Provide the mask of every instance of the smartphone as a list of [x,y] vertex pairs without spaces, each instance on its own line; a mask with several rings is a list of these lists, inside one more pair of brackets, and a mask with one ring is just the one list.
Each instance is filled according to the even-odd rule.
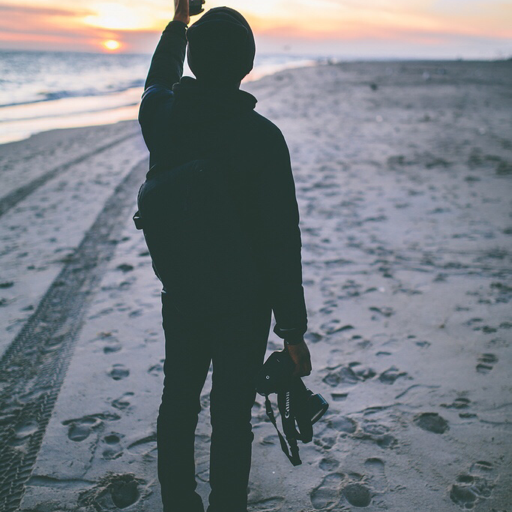
[[189,13],[191,16],[196,15],[203,11],[202,5],[204,4],[204,0],[189,0]]

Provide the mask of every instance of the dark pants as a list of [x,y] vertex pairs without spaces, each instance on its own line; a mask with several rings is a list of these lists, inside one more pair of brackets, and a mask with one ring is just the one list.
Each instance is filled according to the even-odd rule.
[[255,375],[263,363],[271,321],[271,307],[262,300],[258,300],[244,311],[224,319],[204,320],[184,317],[172,305],[169,297],[163,293],[163,323],[166,341],[166,349],[164,389],[157,423],[158,471],[165,512],[204,512],[202,501],[196,491],[194,451],[195,432],[201,407],[200,396],[210,365],[213,360],[212,389],[210,399],[212,434],[210,452],[210,492],[208,512],[247,512],[247,490],[251,461],[252,442],[254,438],[251,426],[251,411],[256,395],[254,384]]

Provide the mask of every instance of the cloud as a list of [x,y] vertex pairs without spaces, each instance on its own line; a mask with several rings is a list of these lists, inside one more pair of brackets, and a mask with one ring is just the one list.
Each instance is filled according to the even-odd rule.
[[[376,38],[404,40],[413,35],[420,37],[436,37],[440,34],[449,34],[479,38],[512,38],[512,25],[508,22],[512,17],[512,4],[490,0],[487,0],[489,7],[484,9],[482,0],[473,0],[475,9],[460,9],[457,15],[437,12],[431,0],[410,0],[406,3],[402,0],[387,1],[382,0],[318,0],[314,2],[295,0],[294,8],[286,16],[264,17],[249,15],[256,32],[263,34],[287,34],[291,37],[303,37],[307,39],[337,39],[341,41],[349,39],[359,40]],[[329,11],[328,5],[333,6]]]
[[[472,49],[480,41],[484,49],[494,40],[499,47],[512,43],[512,2],[503,0],[260,0],[232,0],[231,5],[247,17],[257,36],[268,39],[302,41],[305,46],[317,47],[320,42],[336,42],[336,47],[353,42],[379,44],[375,42],[432,46],[464,40],[471,41]],[[11,0],[4,2],[0,1],[0,47],[11,47],[59,50],[97,50],[102,40],[111,39],[121,40],[125,51],[151,51],[167,21],[173,17],[172,0],[71,0]],[[225,0],[207,0],[209,8],[225,4]],[[38,36],[42,45],[37,46]]]
[[50,7],[43,7],[26,5],[8,4],[0,4],[0,11],[8,12],[16,16],[51,16],[72,17],[83,16],[91,13],[91,10],[81,9],[79,10],[75,9],[71,10],[67,9]]
[[102,40],[112,38],[118,34],[107,31],[85,26],[81,21],[82,17],[92,12],[84,8],[73,9],[24,5],[16,5],[12,4],[0,4],[0,46],[4,48],[13,48],[37,50],[43,49],[56,50],[95,51],[100,44]]

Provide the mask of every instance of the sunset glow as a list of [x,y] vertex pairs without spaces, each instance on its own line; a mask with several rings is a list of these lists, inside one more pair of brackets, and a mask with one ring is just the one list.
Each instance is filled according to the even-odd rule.
[[103,46],[106,47],[104,48],[110,51],[114,51],[118,50],[121,46],[121,45],[118,41],[112,40],[108,40],[103,42]]
[[88,25],[100,28],[120,30],[141,30],[151,28],[155,22],[154,18],[150,14],[139,9],[118,3],[99,3],[90,5],[95,14],[85,16],[83,20]]
[[[290,51],[299,54],[318,54],[387,57],[477,57],[488,58],[512,56],[512,0],[248,0],[233,0],[227,4],[238,10],[247,18],[254,30],[259,51],[270,52]],[[152,52],[162,30],[174,14],[172,0],[72,0],[0,0],[0,48],[94,51],[98,48],[98,41],[109,41],[122,36],[120,46],[110,47],[103,43],[103,50],[142,53]],[[225,0],[206,0],[205,9],[226,5]],[[193,17],[192,22],[200,18]]]

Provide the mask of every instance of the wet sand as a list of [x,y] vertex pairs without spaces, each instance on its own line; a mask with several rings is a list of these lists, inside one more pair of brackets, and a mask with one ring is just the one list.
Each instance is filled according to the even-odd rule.
[[[273,427],[267,420],[261,396],[253,408],[254,441],[249,500],[251,512],[332,510],[449,511],[467,510],[504,512],[512,510],[512,409],[510,371],[512,346],[512,193],[512,63],[402,62],[338,64],[284,71],[243,86],[258,98],[257,110],[280,126],[290,147],[301,217],[304,280],[309,319],[308,340],[315,370],[304,382],[330,402],[330,412],[316,425],[314,442],[300,447],[303,465],[294,469],[282,453]],[[0,201],[0,403],[0,456],[10,483],[0,483],[0,496],[20,502],[22,512],[161,510],[156,474],[156,415],[161,393],[164,349],[158,285],[142,236],[131,224],[136,192],[147,168],[147,154],[135,121],[106,126],[54,131],[0,147],[2,194]],[[196,443],[198,489],[205,499],[208,493],[209,397],[211,378],[204,388]],[[283,346],[271,331],[267,354]]]

